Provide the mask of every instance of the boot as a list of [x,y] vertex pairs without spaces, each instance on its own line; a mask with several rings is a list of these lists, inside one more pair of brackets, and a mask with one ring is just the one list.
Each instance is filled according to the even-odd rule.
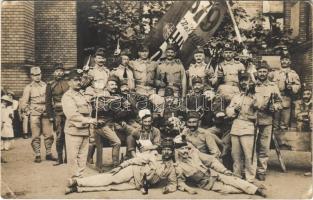
[[255,193],[255,194],[263,197],[266,198],[267,195],[265,193],[263,189],[259,188],[258,188]]
[[48,154],[47,156],[46,154],[46,160],[49,161],[57,161],[57,160],[52,154]]
[[40,163],[41,161],[41,156],[36,156],[34,162],[36,163]]
[[62,154],[58,154],[58,158],[57,163],[56,163],[52,166],[57,166],[63,164],[63,158]]
[[94,145],[90,145],[89,148],[87,158],[87,163],[92,164],[94,164],[93,160],[93,156],[95,152],[96,146]]
[[65,191],[65,195],[67,195],[71,193],[77,192],[77,187],[66,187]]
[[261,181],[265,181],[266,177],[266,175],[264,174],[258,174],[257,173],[256,178]]

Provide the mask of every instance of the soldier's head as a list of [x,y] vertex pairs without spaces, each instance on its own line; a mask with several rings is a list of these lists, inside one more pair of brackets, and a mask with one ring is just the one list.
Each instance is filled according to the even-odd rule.
[[149,130],[151,129],[153,120],[152,119],[152,115],[150,111],[151,110],[145,109],[141,110],[140,110],[138,114],[139,117],[141,121],[142,129],[145,130]]
[[263,60],[261,62],[260,60],[257,64],[257,77],[260,81],[264,81],[267,80],[269,71],[269,66],[267,62],[268,61]]
[[161,147],[162,160],[167,161],[171,160],[172,158],[173,160],[174,154],[174,142],[172,138],[164,138],[161,142],[160,149]]
[[41,80],[41,71],[39,67],[32,67],[30,70],[31,77],[33,81],[38,82],[42,81]]
[[239,82],[239,86],[242,92],[243,91],[248,91],[249,87],[250,79],[250,75],[247,71],[243,70],[241,70],[240,72],[239,70],[238,76]]
[[105,87],[105,80],[103,79],[94,79],[92,83],[93,87],[94,88],[99,90],[103,90]]
[[63,78],[65,69],[64,68],[63,63],[55,63],[54,66],[54,74],[53,72],[54,78],[57,80],[61,80],[59,79]]
[[125,95],[129,94],[130,90],[130,88],[129,88],[127,79],[125,79],[121,81],[120,84],[120,91],[122,95]]
[[197,130],[199,126],[200,120],[200,114],[199,116],[198,112],[192,111],[187,114],[186,125],[189,129],[189,130],[193,132]]
[[201,47],[197,47],[197,48],[194,53],[194,58],[196,62],[197,63],[201,63],[203,62],[205,58],[204,49]]
[[73,69],[68,75],[68,79],[69,79],[68,83],[70,87],[71,88],[76,91],[79,91],[81,88],[81,79],[83,71],[80,69]]
[[138,50],[138,54],[140,59],[146,60],[148,58],[149,54],[149,48],[147,46],[141,45]]
[[95,54],[95,56],[94,60],[96,65],[100,66],[104,66],[104,65],[106,61],[105,54],[105,50],[102,48],[98,48]]
[[176,136],[174,140],[176,152],[177,152],[178,159],[182,159],[183,160],[189,158],[191,148],[190,144],[189,146],[186,140],[186,136],[184,135],[179,135],[177,136]]
[[107,90],[112,94],[116,94],[118,91],[118,82],[119,82],[117,77],[115,76],[111,76],[108,80],[107,86]]
[[201,78],[202,77],[197,76],[193,78],[192,81],[192,87],[193,91],[197,94],[201,94],[203,92],[204,86],[203,82]]
[[286,68],[290,67],[291,61],[289,53],[285,53],[281,55],[280,60],[280,61],[282,68]]
[[8,95],[3,95],[1,98],[1,103],[6,106],[9,106],[13,104],[13,98]]
[[230,61],[234,58],[235,54],[235,49],[230,45],[232,44],[226,43],[224,49],[223,53],[223,57],[226,61]]
[[129,60],[129,56],[130,54],[129,50],[125,49],[127,50],[124,50],[122,51],[120,57],[121,55],[121,64],[124,66],[128,66],[130,58]]
[[304,102],[310,102],[310,101],[312,97],[312,88],[308,85],[304,84],[303,87],[302,94],[302,98]]
[[166,54],[166,58],[169,60],[173,60],[176,56],[176,49],[174,44],[169,44],[166,49],[165,54]]

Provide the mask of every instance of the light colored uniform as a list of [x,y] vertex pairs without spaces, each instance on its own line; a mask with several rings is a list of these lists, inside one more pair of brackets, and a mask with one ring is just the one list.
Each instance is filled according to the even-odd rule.
[[[129,89],[132,90],[136,89],[135,88],[135,81],[133,71],[129,68],[122,65],[117,66],[119,67],[113,69],[111,72],[111,76],[113,76],[113,75],[117,77],[118,77],[119,81],[121,82],[123,80],[127,80]],[[124,78],[125,71],[126,71],[127,77],[128,78]]]
[[[233,166],[233,170],[235,174],[241,176],[242,168],[242,156],[244,161],[244,170],[245,176],[247,181],[253,182],[256,172],[256,156],[254,156],[253,162],[251,161],[252,157],[254,138],[254,132],[255,126],[254,121],[256,118],[256,114],[255,110],[253,106],[255,103],[255,97],[250,94],[247,96],[243,93],[234,96],[231,101],[229,106],[226,109],[226,113],[228,117],[235,118],[233,122],[230,134],[231,134],[232,152],[232,157],[234,162]],[[239,114],[237,115],[235,111],[235,107],[241,104],[241,109]]]
[[86,166],[87,158],[89,143],[89,123],[91,111],[91,107],[84,97],[82,93],[69,89],[63,96],[61,101],[62,103],[63,111],[66,117],[65,128],[64,127],[66,141],[67,155],[67,163],[69,171],[69,177],[80,177],[82,176]]
[[[172,87],[174,91],[174,95],[176,96],[180,96],[185,97],[186,95],[187,87],[187,83],[185,70],[180,60],[176,59],[177,60],[170,60],[172,61],[167,60],[160,62],[157,68],[156,75],[156,87],[160,87],[160,83],[162,83],[166,74],[168,85],[168,87]],[[164,89],[162,86],[157,93],[161,96],[164,96]]]
[[191,132],[190,129],[187,128],[183,130],[182,135],[186,135],[186,140],[195,146],[200,152],[208,154],[213,156],[216,158],[220,158],[218,157],[222,154],[221,153],[218,146],[217,145],[214,135],[212,135],[204,129],[200,128],[198,128],[195,132]]
[[272,114],[268,109],[268,103],[270,100],[271,94],[277,94],[279,99],[274,99],[274,105],[275,111],[281,109],[281,99],[280,92],[276,84],[267,80],[263,82],[258,81],[255,88],[256,106],[259,110],[257,114],[258,122],[257,123],[259,130],[257,147],[258,151],[258,163],[257,174],[265,174],[267,167],[267,163],[269,156],[271,138],[272,130],[272,124],[273,118]]
[[237,61],[225,61],[220,64],[220,66],[223,69],[224,75],[222,83],[219,83],[218,76],[217,78],[217,73],[219,69],[219,67],[216,67],[215,71],[215,75],[213,79],[212,80],[213,85],[218,85],[217,93],[218,93],[223,97],[224,97],[226,101],[230,102],[233,96],[240,93],[239,90],[239,84],[238,75],[239,71],[244,70],[246,70],[244,66],[241,62]]
[[282,69],[271,72],[269,75],[270,80],[276,83],[280,91],[282,98],[282,104],[283,108],[280,112],[276,112],[275,115],[274,127],[277,129],[278,127],[282,127],[284,128],[289,126],[290,116],[291,99],[291,96],[287,96],[290,94],[286,94],[285,90],[286,86],[286,78],[292,86],[292,93],[295,94],[298,92],[301,86],[299,77],[297,73],[289,68],[282,68]]
[[37,83],[33,81],[33,82],[27,85],[24,90],[23,95],[21,99],[21,107],[26,113],[30,113],[30,123],[32,135],[33,139],[31,144],[36,156],[40,156],[41,143],[41,139],[40,137],[43,133],[46,151],[46,155],[51,154],[51,148],[54,140],[53,133],[53,126],[48,117],[46,111],[46,100],[45,102],[46,94],[46,83],[41,81]]
[[188,85],[191,89],[192,87],[192,80],[193,78],[198,76],[199,77],[202,79],[202,83],[204,84],[205,88],[209,86],[210,87],[212,87],[212,82],[211,82],[214,75],[214,69],[213,71],[212,67],[207,67],[207,64],[203,62],[201,63],[199,63],[191,64],[187,72],[185,73],[188,75],[188,79],[189,83]]
[[78,192],[91,191],[127,190],[134,189],[138,189],[142,188],[143,175],[146,174],[147,178],[149,184],[155,184],[162,180],[168,180],[166,187],[170,193],[176,191],[177,185],[177,180],[173,161],[164,161],[158,156],[153,156],[150,154],[144,154],[146,155],[136,158],[125,161],[119,165],[123,168],[119,172],[115,174],[109,173],[105,173],[83,178],[77,179],[78,187],[77,186]]
[[192,149],[188,159],[184,159],[178,158],[176,170],[178,183],[178,189],[182,191],[188,190],[189,186],[185,184],[186,180],[190,180],[197,184],[197,186],[205,190],[211,190],[216,192],[225,193],[240,193],[255,194],[257,187],[254,185],[237,177],[224,175],[224,172],[228,170],[215,158],[209,155],[201,153],[195,149]]
[[[297,130],[300,131],[308,131],[312,130],[313,126],[312,125],[313,118],[312,103],[313,105],[312,99],[307,103],[306,104],[303,100],[299,100],[295,102],[295,114],[297,121]],[[308,120],[309,121],[305,121],[304,118],[307,118]],[[306,117],[302,117],[306,115]]]
[[95,80],[103,79],[104,81],[105,87],[108,81],[108,79],[110,75],[110,70],[106,67],[101,67],[97,65],[95,67],[94,65],[94,69],[93,67],[88,73],[88,76],[90,76]]
[[156,92],[154,86],[154,82],[156,73],[157,63],[153,61],[137,59],[133,61],[130,61],[130,67],[133,71],[135,81],[135,85],[136,91],[138,94],[145,95],[155,94]]

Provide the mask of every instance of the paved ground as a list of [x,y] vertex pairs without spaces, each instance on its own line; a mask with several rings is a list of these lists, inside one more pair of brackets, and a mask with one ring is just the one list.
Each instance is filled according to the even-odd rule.
[[[9,191],[13,191],[17,198],[74,198],[72,199],[84,198],[165,198],[169,199],[174,198],[183,198],[187,199],[196,198],[201,199],[205,198],[212,199],[255,199],[261,197],[255,196],[243,195],[239,194],[225,195],[209,191],[198,190],[198,195],[194,196],[181,192],[177,192],[163,196],[160,189],[153,189],[149,190],[149,195],[143,196],[137,191],[126,191],[120,192],[116,191],[104,192],[80,193],[71,194],[66,196],[64,194],[64,186],[66,182],[66,165],[62,165],[57,167],[53,166],[53,162],[44,161],[39,164],[33,163],[33,154],[30,145],[31,140],[17,139],[12,150],[2,152],[2,156],[9,162],[4,164],[2,162],[1,196],[6,198]],[[279,168],[276,154],[272,150],[270,160],[270,170],[266,181],[261,183],[266,186],[269,198],[289,199],[312,198],[312,176],[303,176],[304,172],[311,171],[311,154],[306,152],[297,152],[283,151],[282,153],[287,165],[288,173],[282,173]],[[97,174],[95,170],[88,168],[85,175]],[[110,155],[110,149],[105,149],[104,155]],[[110,161],[107,157],[105,162],[109,163]]]

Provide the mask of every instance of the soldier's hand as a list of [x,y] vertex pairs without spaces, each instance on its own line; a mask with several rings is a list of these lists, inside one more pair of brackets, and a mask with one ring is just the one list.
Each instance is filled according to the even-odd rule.
[[229,170],[227,170],[223,173],[228,176],[230,176],[234,174]]
[[99,121],[98,119],[96,126],[100,127],[105,125],[105,121],[100,119]]
[[86,122],[89,124],[97,125],[97,120],[95,118],[91,118]]

